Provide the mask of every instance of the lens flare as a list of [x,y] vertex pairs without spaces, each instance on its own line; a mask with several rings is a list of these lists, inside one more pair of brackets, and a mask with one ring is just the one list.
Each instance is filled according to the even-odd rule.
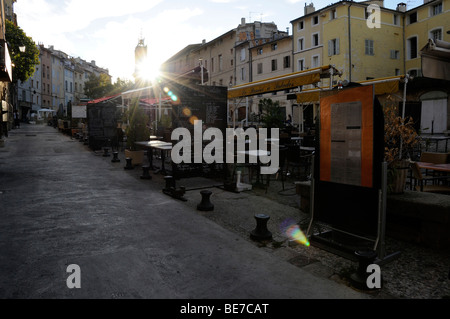
[[196,123],[194,122],[199,120],[197,116],[193,116],[191,117],[190,117],[189,121],[193,126],[194,124]]
[[183,108],[182,112],[184,116],[189,117],[193,114],[192,113],[190,109],[186,107],[184,108]]
[[302,231],[299,226],[295,221],[291,220],[287,220],[282,223],[281,228],[282,232],[286,234],[291,240],[293,240],[298,243],[304,245],[308,247],[310,246],[310,243],[305,235]]

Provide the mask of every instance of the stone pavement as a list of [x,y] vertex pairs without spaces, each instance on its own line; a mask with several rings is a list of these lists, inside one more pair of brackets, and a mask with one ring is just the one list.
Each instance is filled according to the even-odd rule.
[[[152,180],[141,180],[142,171],[139,167],[130,171],[124,171],[125,162],[123,152],[119,156],[121,163],[111,163],[111,157],[103,157],[101,152],[93,152],[77,141],[61,134],[49,127],[25,125],[11,133],[5,148],[0,150],[0,204],[7,209],[0,224],[0,254],[8,257],[0,261],[0,298],[191,298],[295,299],[316,298],[448,298],[450,291],[448,278],[449,255],[387,238],[387,252],[401,251],[401,258],[381,267],[385,286],[380,291],[368,293],[361,292],[349,287],[348,275],[356,270],[356,263],[317,248],[293,244],[279,226],[290,220],[307,222],[307,215],[300,210],[299,197],[295,195],[292,181],[288,181],[283,192],[280,181],[272,180],[268,192],[260,189],[238,193],[228,192],[216,187],[220,182],[203,178],[188,178],[177,181],[177,186],[186,186],[185,202],[174,199],[161,193],[165,183],[162,175],[152,175]],[[273,234],[273,241],[253,242],[248,236],[256,225],[254,216],[257,212],[271,216],[267,226]],[[68,290],[65,284],[67,276],[66,269],[68,264],[79,264],[82,270],[83,287],[79,290]],[[210,190],[214,211],[204,212],[197,210],[203,188]]]
[[[125,171],[123,157],[121,163],[114,163],[89,149],[77,140],[62,134],[52,127],[22,124],[20,129],[11,131],[4,148],[0,148],[0,298],[133,298],[166,299],[248,299],[370,298],[367,294],[356,291],[344,285],[304,270],[263,249],[236,233],[198,214],[195,209],[162,193],[160,182],[136,179],[136,171]],[[66,282],[69,277],[68,266],[77,264],[81,270],[81,289],[69,289]],[[248,205],[249,220],[243,221],[243,230],[250,230],[252,215],[262,208]]]

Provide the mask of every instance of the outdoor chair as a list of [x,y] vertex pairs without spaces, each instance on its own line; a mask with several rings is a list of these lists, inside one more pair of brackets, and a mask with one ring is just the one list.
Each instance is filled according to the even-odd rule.
[[[416,162],[411,162],[410,166],[412,171],[414,182],[415,189],[418,191],[423,192],[446,194],[450,195],[450,186],[444,185],[440,185],[434,182],[441,181],[450,181],[450,176],[434,176],[436,177],[428,176],[424,176],[421,171],[420,168]],[[432,183],[431,185],[428,185],[428,181]]]
[[[450,162],[450,153],[429,152],[422,152],[420,158],[420,162],[424,162],[436,164],[445,164]],[[427,170],[425,170],[425,176],[431,176],[433,177],[442,175],[441,173],[434,171],[430,172]]]
[[420,162],[425,162],[437,164],[442,164],[449,163],[450,159],[450,153],[427,152],[426,152],[422,152],[421,156],[420,157]]
[[313,154],[308,152],[302,152],[299,145],[292,144],[288,146],[286,157],[287,164],[286,165],[286,176],[292,176],[298,180],[306,180],[309,178],[312,161]]

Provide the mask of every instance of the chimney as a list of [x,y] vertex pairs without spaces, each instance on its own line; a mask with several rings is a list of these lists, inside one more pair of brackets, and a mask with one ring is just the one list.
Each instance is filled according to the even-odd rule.
[[246,19],[245,18],[241,18],[241,25],[244,26],[245,26],[246,22]]
[[206,43],[206,39],[203,39],[202,41],[202,45],[205,45]]
[[97,61],[93,60],[91,62],[92,65],[96,66],[96,62]]
[[406,12],[407,6],[407,4],[405,3],[399,3],[397,6],[396,10],[400,12]]
[[315,8],[313,4],[314,3],[311,3],[308,5],[307,6],[305,2],[304,15],[307,15],[311,13],[315,12]]

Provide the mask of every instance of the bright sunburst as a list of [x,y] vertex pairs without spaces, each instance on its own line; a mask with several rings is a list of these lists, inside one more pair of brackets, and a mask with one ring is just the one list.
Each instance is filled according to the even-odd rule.
[[137,67],[137,77],[143,80],[148,81],[152,81],[159,77],[160,75],[160,66],[155,64],[156,63],[152,63],[152,61],[148,59],[144,59]]

